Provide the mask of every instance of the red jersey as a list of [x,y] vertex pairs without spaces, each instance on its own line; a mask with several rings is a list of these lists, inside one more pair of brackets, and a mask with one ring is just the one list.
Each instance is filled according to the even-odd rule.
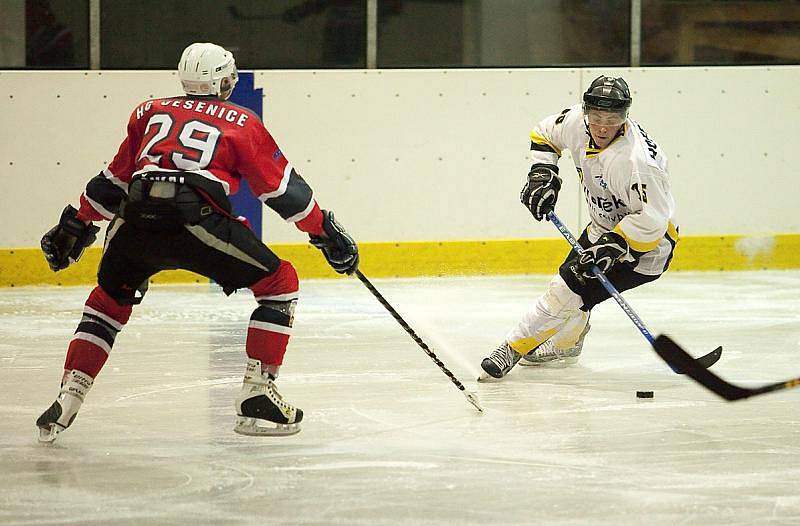
[[[228,196],[238,191],[242,177],[246,179],[253,192],[259,199],[301,230],[316,235],[322,235],[322,214],[310,188],[291,165],[257,115],[251,111],[235,104],[210,97],[179,97],[149,100],[138,106],[131,114],[127,128],[127,134],[112,162],[103,170],[102,175],[127,194],[127,188],[134,175],[150,171],[167,172],[193,172],[220,184]],[[112,219],[114,206],[104,206],[101,196],[94,200],[88,186],[81,198],[80,218],[89,220]]]

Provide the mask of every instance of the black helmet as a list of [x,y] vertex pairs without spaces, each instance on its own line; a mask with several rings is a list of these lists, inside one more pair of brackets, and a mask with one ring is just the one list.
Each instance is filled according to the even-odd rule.
[[606,111],[624,112],[626,113],[632,102],[629,88],[623,77],[613,77],[601,75],[594,80],[583,95],[583,110],[596,109]]

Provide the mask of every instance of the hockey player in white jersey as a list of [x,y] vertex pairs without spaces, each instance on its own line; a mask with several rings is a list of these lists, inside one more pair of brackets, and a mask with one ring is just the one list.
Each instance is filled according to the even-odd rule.
[[557,163],[563,151],[570,150],[578,173],[591,220],[578,241],[586,249],[582,257],[571,251],[544,293],[516,326],[509,331],[501,345],[482,361],[482,379],[502,378],[522,359],[525,364],[572,363],[578,360],[589,325],[589,317],[592,307],[611,297],[591,272],[592,265],[597,265],[620,292],[657,279],[668,268],[678,236],[675,205],[670,189],[667,158],[660,147],[628,113],[632,101],[628,84],[620,77],[600,76],[594,80],[583,95],[583,102],[542,120],[531,133],[531,169],[521,194],[521,201],[538,221],[546,220],[549,212],[554,210],[561,185]]

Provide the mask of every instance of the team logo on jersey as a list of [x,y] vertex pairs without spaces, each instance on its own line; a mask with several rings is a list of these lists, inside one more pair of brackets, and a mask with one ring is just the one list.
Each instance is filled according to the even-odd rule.
[[587,204],[592,208],[594,208],[599,212],[605,212],[609,213],[622,208],[627,208],[627,204],[622,200],[612,193],[611,196],[611,200],[605,197],[592,195],[591,191],[585,186],[583,188],[587,200]]
[[598,185],[605,190],[609,189],[607,184],[603,178],[602,174],[598,174],[593,177],[597,180]]

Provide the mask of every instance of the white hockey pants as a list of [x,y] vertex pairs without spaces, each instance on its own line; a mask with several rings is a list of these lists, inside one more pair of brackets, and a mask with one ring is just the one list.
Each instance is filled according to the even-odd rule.
[[570,290],[566,283],[560,275],[556,275],[551,281],[547,290],[537,301],[535,307],[524,315],[522,319],[506,336],[506,340],[515,351],[524,355],[549,339],[554,338],[553,343],[557,349],[568,349],[575,346],[589,319],[589,313],[579,309],[583,304],[581,297]]

